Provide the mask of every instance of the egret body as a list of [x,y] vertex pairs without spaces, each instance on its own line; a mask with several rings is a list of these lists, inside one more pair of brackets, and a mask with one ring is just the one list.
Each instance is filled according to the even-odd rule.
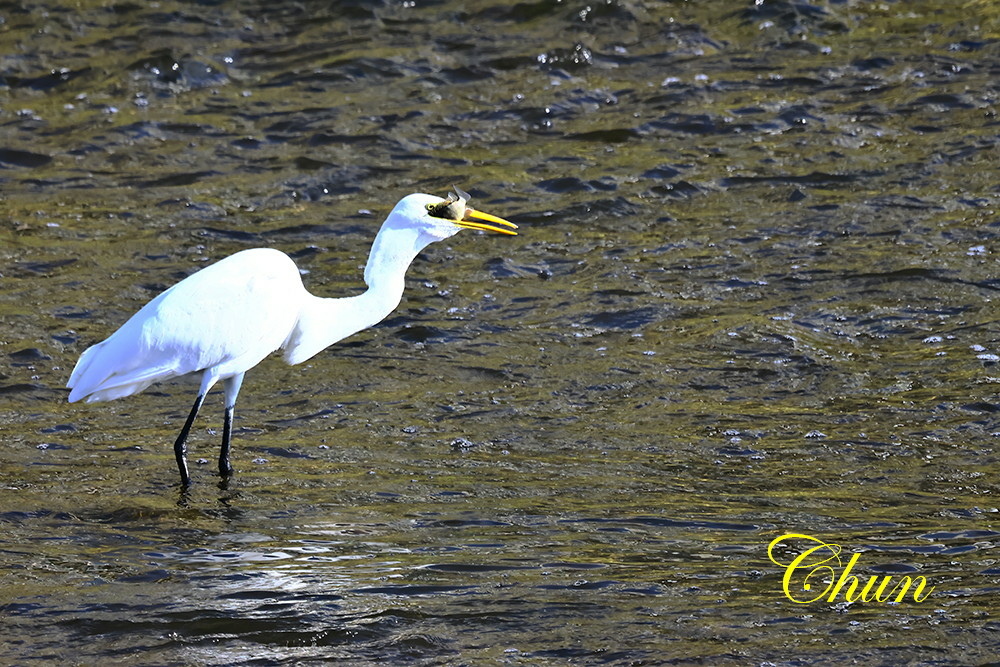
[[191,483],[186,462],[186,438],[208,391],[218,382],[223,382],[225,408],[219,474],[227,478],[233,471],[229,458],[234,407],[245,373],[274,351],[282,348],[287,364],[300,364],[336,342],[381,321],[399,305],[404,289],[404,275],[410,263],[428,244],[450,237],[465,227],[514,235],[515,224],[467,207],[467,194],[445,198],[415,193],[400,200],[387,217],[373,243],[363,276],[368,290],[347,298],[320,298],[305,290],[298,268],[288,255],[275,249],[260,248],[241,251],[203,269],[172,286],[144,306],[108,338],[84,351],[69,378],[69,402],[113,400],[140,392],[151,384],[191,373],[201,373],[201,382],[195,402],[173,447],[183,486]]

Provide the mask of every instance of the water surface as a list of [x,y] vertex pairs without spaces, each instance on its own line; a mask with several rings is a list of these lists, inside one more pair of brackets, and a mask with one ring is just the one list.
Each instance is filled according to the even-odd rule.
[[[990,3],[584,2],[445,2],[33,4],[0,7],[0,392],[1,658],[10,663],[273,665],[329,662],[427,664],[975,664],[993,660],[998,650],[997,489],[996,180],[1000,13]],[[249,374],[238,406],[233,481],[221,486],[211,464],[194,465],[191,492],[179,491],[170,446],[194,397],[192,383],[167,384],[110,404],[68,405],[64,384],[78,356],[160,291],[198,268],[243,248],[271,245],[293,255],[317,295],[354,295],[376,226],[397,199],[412,191],[445,192],[453,183],[474,194],[476,206],[521,224],[521,236],[501,238],[467,232],[431,247],[411,266],[404,303],[387,321],[294,368],[270,358]],[[862,553],[857,575],[925,576],[935,590],[924,602],[795,604],[782,593],[782,570],[767,558],[767,545],[783,533],[807,533]],[[214,461],[221,430],[221,398],[212,395],[191,437],[192,460]]]

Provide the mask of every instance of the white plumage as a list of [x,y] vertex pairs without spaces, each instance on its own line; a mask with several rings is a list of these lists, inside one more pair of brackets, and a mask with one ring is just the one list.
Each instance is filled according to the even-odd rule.
[[222,476],[230,475],[229,452],[233,410],[244,374],[275,350],[283,349],[286,362],[298,365],[339,340],[381,321],[397,307],[403,294],[405,270],[422,249],[467,227],[515,235],[514,224],[466,206],[467,194],[445,200],[431,195],[413,194],[402,199],[387,217],[374,241],[364,275],[368,290],[356,296],[337,299],[315,297],[305,289],[295,262],[281,251],[265,248],[243,250],[193,274],[154,298],[104,341],[84,350],[68,381],[70,402],[111,400],[135,394],[154,383],[190,373],[202,372],[201,386],[190,415],[174,446],[183,485],[189,483],[185,454],[186,438],[206,393],[221,380],[225,391],[225,417],[219,467]]

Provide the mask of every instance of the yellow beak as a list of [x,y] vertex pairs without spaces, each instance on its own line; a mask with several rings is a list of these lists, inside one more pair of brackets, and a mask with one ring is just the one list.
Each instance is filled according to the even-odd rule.
[[452,222],[460,227],[494,232],[509,235],[517,235],[517,225],[501,218],[474,209],[470,207],[466,207],[465,214],[462,220],[452,220]]

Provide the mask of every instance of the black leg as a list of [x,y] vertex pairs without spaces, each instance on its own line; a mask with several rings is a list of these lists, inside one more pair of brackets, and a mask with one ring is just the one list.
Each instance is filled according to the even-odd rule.
[[231,476],[234,471],[230,462],[230,447],[234,407],[230,406],[225,409],[223,433],[222,442],[219,459],[219,473],[221,477],[226,478]]
[[186,442],[191,428],[204,399],[204,394],[199,394],[196,399],[189,415],[174,445],[175,456],[178,466],[181,478],[181,484],[185,487],[190,486],[190,479],[186,459]]
[[224,379],[225,409],[223,436],[219,459],[219,473],[225,483],[234,472],[230,462],[230,447],[235,403],[245,374],[241,373]]

